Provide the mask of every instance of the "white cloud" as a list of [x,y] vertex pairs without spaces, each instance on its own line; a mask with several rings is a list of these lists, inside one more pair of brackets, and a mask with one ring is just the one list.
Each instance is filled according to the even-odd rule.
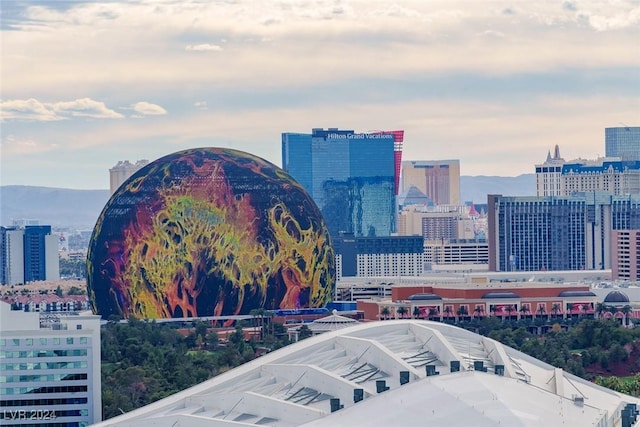
[[[125,91],[143,85],[159,90],[168,86],[219,83],[244,86],[314,84],[333,80],[383,76],[399,80],[410,74],[465,72],[503,74],[573,68],[633,67],[640,65],[640,57],[628,54],[636,50],[637,28],[640,23],[640,6],[634,1],[618,1],[614,4],[595,0],[582,0],[576,10],[549,2],[517,2],[517,11],[510,15],[502,13],[514,2],[497,0],[492,2],[400,0],[394,2],[354,0],[345,5],[329,0],[276,2],[268,1],[207,2],[185,1],[81,3],[62,12],[35,6],[27,14],[34,22],[23,31],[4,31],[2,56],[5,93],[21,99],[25,94],[42,92],[59,97],[72,88],[86,93],[107,84]],[[184,41],[185,34],[207,42]],[[227,55],[205,55],[221,51],[234,53]],[[25,73],[25,70],[40,70],[36,73]],[[74,51],[66,49],[72,43]]]
[[153,115],[166,115],[167,111],[162,107],[158,105],[143,101],[141,101],[134,104],[129,108],[133,109],[137,114],[133,117],[139,117]]
[[185,48],[186,51],[203,52],[211,52],[213,51],[218,52],[223,50],[222,46],[211,44],[198,44],[196,45],[187,45]]
[[63,118],[56,114],[50,104],[45,104],[35,99],[31,98],[24,100],[10,100],[0,102],[0,117],[3,121],[6,120],[16,119],[42,121],[51,121],[60,120]]
[[[105,2],[69,2],[69,8],[47,8],[44,1],[26,11],[25,20],[14,30],[1,32],[3,99],[0,111],[4,134],[15,134],[15,148],[26,150],[41,141],[59,144],[60,160],[54,167],[60,168],[69,152],[94,160],[98,151],[107,154],[139,149],[139,157],[152,158],[192,145],[228,143],[280,163],[280,131],[308,132],[312,127],[335,126],[367,130],[374,128],[405,128],[407,135],[405,158],[461,158],[465,174],[530,172],[531,166],[557,142],[565,158],[601,154],[603,127],[638,121],[638,80],[634,72],[640,65],[640,56],[635,55],[640,24],[640,4],[635,0],[571,0],[556,2],[441,0],[334,0],[290,1],[239,0],[214,2],[197,0],[113,0]],[[33,156],[15,156],[2,164],[3,179],[12,173],[21,179]],[[114,118],[147,116],[165,114],[150,127],[137,120],[68,120],[72,118]],[[54,171],[51,179],[74,179]],[[162,106],[136,100],[158,100],[161,93]],[[431,90],[423,89],[439,81],[444,82]],[[36,126],[23,121],[43,121]]]
[[207,110],[208,108],[207,102],[205,101],[198,101],[194,103],[194,106],[198,109],[203,110]]
[[104,102],[98,101],[88,98],[83,98],[72,101],[64,101],[51,104],[54,111],[59,115],[64,117],[68,116],[77,117],[102,118],[122,118],[123,115],[107,107]]
[[89,98],[77,99],[73,101],[63,101],[51,103],[45,103],[32,98],[24,100],[19,99],[0,102],[0,117],[4,120],[50,121],[62,120],[72,117],[105,118],[123,118],[121,114],[107,107],[104,102],[93,100]]
[[0,146],[5,156],[34,154],[47,152],[57,148],[58,144],[48,144],[38,143],[31,138],[20,138],[13,134],[8,134],[0,140]]

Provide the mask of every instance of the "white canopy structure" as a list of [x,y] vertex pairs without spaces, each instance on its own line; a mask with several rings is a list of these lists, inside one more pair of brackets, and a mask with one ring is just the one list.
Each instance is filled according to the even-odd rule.
[[640,400],[593,384],[490,339],[451,325],[421,320],[395,320],[359,324],[315,336],[273,352],[186,390],[144,407],[103,422],[97,426],[250,427],[262,426],[285,427],[332,427],[336,426],[369,427],[398,425],[459,426],[581,426],[614,427],[638,425],[636,407]]

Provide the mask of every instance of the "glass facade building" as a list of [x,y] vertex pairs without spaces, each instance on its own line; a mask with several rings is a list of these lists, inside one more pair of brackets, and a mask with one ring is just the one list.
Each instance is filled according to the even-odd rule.
[[283,168],[308,191],[321,210],[331,235],[336,238],[340,232],[352,233],[357,236],[388,236],[395,231],[395,168],[394,135],[390,133],[356,133],[352,130],[340,130],[336,128],[313,129],[311,134],[289,133],[282,133],[282,150]]
[[640,198],[636,196],[617,196],[599,192],[577,193],[572,196],[544,197],[506,197],[499,195],[489,195],[488,218],[489,238],[489,270],[494,271],[591,270],[609,269],[611,265],[612,232],[616,230],[640,228]]
[[23,228],[19,227],[0,227],[0,284],[7,285],[23,284],[29,282],[47,280],[59,280],[59,274],[58,237],[51,232],[51,226],[46,225],[28,225]]
[[624,161],[640,161],[640,127],[626,127],[605,128],[605,151],[607,157],[619,157]]
[[24,232],[24,252],[25,282],[41,281],[46,279],[46,246],[45,242],[46,236],[51,235],[51,226],[41,226],[26,226]]

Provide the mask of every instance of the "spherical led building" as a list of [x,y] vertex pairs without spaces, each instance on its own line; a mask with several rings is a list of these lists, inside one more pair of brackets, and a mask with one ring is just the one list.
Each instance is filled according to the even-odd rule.
[[304,188],[278,167],[256,156],[235,150],[219,148],[201,148],[182,151],[161,158],[145,166],[128,179],[112,196],[103,210],[94,229],[88,252],[88,289],[94,311],[106,318],[114,314],[126,318],[175,318],[248,314],[253,309],[322,307],[328,302],[335,282],[334,254],[327,228],[318,208]]

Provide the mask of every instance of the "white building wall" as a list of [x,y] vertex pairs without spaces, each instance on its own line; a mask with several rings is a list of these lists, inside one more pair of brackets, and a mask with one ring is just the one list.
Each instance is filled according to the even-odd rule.
[[100,317],[93,315],[50,316],[47,323],[42,325],[39,314],[10,310],[10,305],[0,301],[0,318],[2,325],[0,332],[0,401],[4,402],[2,415],[6,418],[0,424],[4,425],[8,418],[29,414],[35,409],[39,419],[28,422],[37,425],[76,423],[81,426],[99,422],[102,417],[101,404],[100,349]]
[[383,254],[357,254],[357,273],[359,277],[387,277],[410,276],[420,276],[423,272],[423,253],[394,253],[392,254],[387,253]]
[[19,229],[17,230],[11,230],[6,232],[7,254],[6,266],[7,272],[7,284],[10,285],[24,284],[24,229]]
[[59,266],[60,262],[59,259],[59,253],[58,249],[59,245],[59,236],[53,233],[45,236],[45,276],[46,280],[51,281],[60,280]]

